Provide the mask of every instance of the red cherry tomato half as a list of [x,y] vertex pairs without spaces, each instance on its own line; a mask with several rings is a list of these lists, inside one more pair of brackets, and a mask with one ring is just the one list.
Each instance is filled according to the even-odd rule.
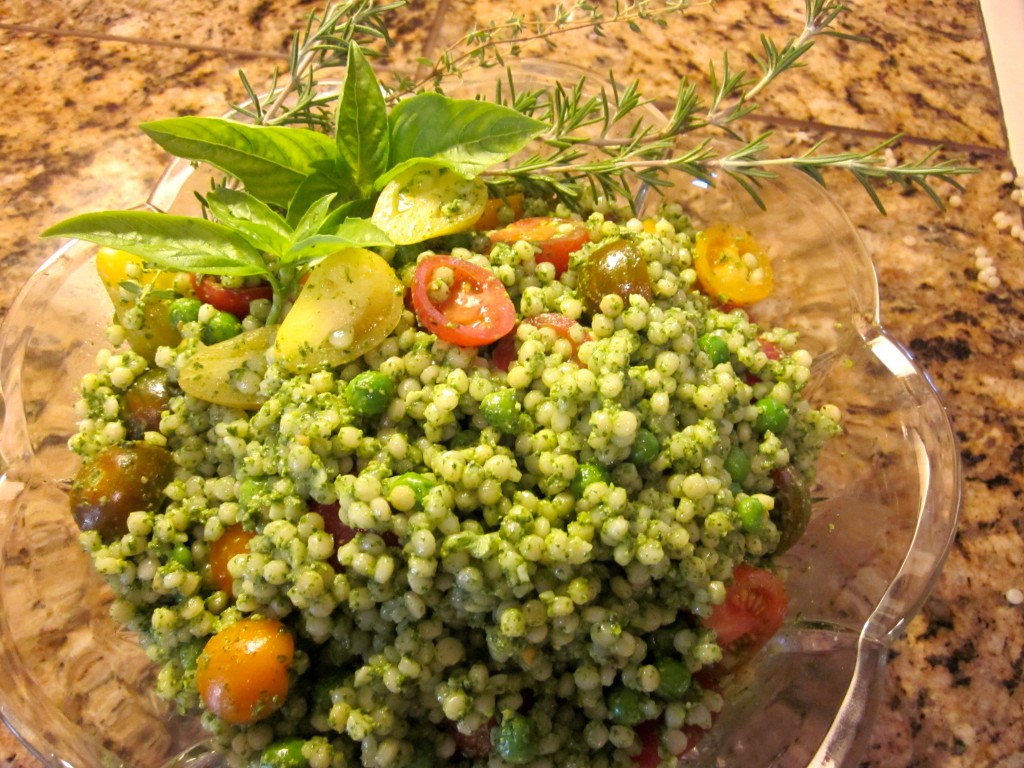
[[508,371],[513,361],[517,359],[516,338],[516,332],[514,328],[513,330],[497,341],[491,351],[491,361],[495,368],[505,372]]
[[554,265],[558,277],[568,268],[570,255],[581,248],[590,241],[589,231],[585,223],[577,220],[548,217],[533,217],[518,220],[501,229],[488,233],[492,244],[501,243],[513,244],[519,241],[527,241],[538,247],[540,252],[536,257],[536,261],[550,263]]
[[659,720],[651,720],[636,726],[635,731],[641,745],[641,751],[633,757],[633,762],[640,768],[658,768],[661,762],[660,757],[660,746],[662,726]]
[[272,300],[273,296],[273,288],[268,284],[263,284],[238,288],[224,286],[217,277],[210,275],[192,275],[192,281],[197,298],[204,303],[209,304],[220,310],[234,315],[240,319],[244,319],[249,314],[251,302],[260,299]]
[[788,606],[788,598],[781,580],[770,571],[743,563],[735,569],[732,582],[728,588],[724,602],[716,607],[705,623],[716,632],[718,642],[724,649],[752,654],[766,643],[780,628],[785,618]]
[[[417,267],[412,284],[412,303],[419,321],[426,329],[445,341],[459,346],[474,347],[493,343],[510,332],[516,324],[515,308],[505,288],[497,277],[487,270],[467,261],[443,255],[426,257]],[[435,303],[430,288],[436,272],[444,266],[454,274],[446,299]]]
[[[351,541],[358,533],[367,533],[368,529],[354,528],[341,521],[339,514],[339,504],[336,502],[327,504],[314,504],[311,509],[322,516],[324,523],[324,530],[332,536],[336,549]],[[397,547],[400,543],[398,536],[392,531],[385,531],[379,534],[387,547]]]
[[[578,352],[581,345],[592,338],[588,332],[584,332],[579,338],[574,338],[572,331],[580,325],[577,321],[565,315],[558,313],[544,313],[528,318],[522,321],[540,328],[549,328],[558,336],[569,341],[572,345],[572,360],[579,364]],[[516,334],[514,330],[498,341],[492,351],[491,359],[494,366],[506,372],[517,355],[515,344]]]
[[460,732],[454,722],[449,723],[450,732],[453,736],[458,754],[466,758],[478,761],[486,760],[490,755],[492,748],[491,730],[497,725],[497,720],[492,718],[489,722],[468,734]]

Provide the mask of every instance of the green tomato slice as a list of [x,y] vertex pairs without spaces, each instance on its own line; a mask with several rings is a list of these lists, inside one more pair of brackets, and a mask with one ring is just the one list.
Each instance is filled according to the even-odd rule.
[[266,326],[247,331],[225,341],[198,348],[188,359],[178,373],[178,384],[185,393],[201,400],[225,406],[247,410],[256,410],[266,400],[266,396],[259,392],[259,383],[266,366],[266,353],[273,343],[278,326]]
[[404,287],[389,264],[377,254],[361,248],[346,248],[328,257],[312,270],[306,283],[281,325],[274,345],[276,360],[292,373],[301,373],[327,366],[338,366],[357,358],[379,345],[397,325],[402,314]]
[[481,179],[465,179],[447,168],[416,166],[400,174],[384,186],[376,203],[371,222],[385,233],[397,245],[415,244],[436,237],[462,232],[471,228],[482,215],[488,198],[487,187]]

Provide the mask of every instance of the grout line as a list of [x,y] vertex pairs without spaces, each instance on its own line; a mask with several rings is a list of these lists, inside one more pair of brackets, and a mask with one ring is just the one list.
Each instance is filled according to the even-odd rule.
[[[29,25],[0,22],[0,29],[17,33],[57,37],[85,39],[157,47],[173,48],[249,58],[289,60],[289,53],[202,45],[176,41],[160,40],[82,31],[66,31]],[[893,134],[887,132],[801,120],[763,114],[759,115],[749,115],[744,119],[765,124],[775,124],[794,130],[807,130],[883,140],[890,138]],[[933,146],[941,145],[945,150],[1009,158],[1008,151],[1004,148],[994,146],[957,143],[945,143],[940,140],[923,136],[905,135],[899,138],[904,143]],[[451,0],[440,0],[431,27],[421,49],[421,55],[429,57],[438,43],[445,13]],[[659,107],[671,111],[673,104],[659,103]]]
[[0,29],[17,33],[56,37],[84,39],[156,47],[184,49],[198,52],[215,53],[248,58],[289,59],[288,53],[203,45],[176,41],[141,38],[83,31],[67,31],[21,24],[0,23]]

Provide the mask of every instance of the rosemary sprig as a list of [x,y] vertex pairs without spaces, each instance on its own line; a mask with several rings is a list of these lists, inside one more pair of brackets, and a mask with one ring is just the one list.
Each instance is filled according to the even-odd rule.
[[[547,150],[489,173],[493,184],[512,181],[532,189],[544,189],[572,206],[587,188],[609,195],[625,194],[641,183],[662,185],[666,171],[676,169],[707,181],[720,169],[743,185],[759,203],[758,184],[782,166],[795,167],[824,185],[824,170],[835,169],[853,174],[882,213],[885,209],[876,188],[881,180],[921,189],[941,207],[943,203],[934,186],[937,181],[961,188],[954,178],[974,170],[948,162],[935,162],[938,147],[917,160],[891,164],[883,156],[900,138],[895,136],[863,152],[823,153],[820,142],[800,156],[772,156],[769,130],[745,139],[742,120],[760,107],[756,99],[783,73],[806,65],[806,56],[821,37],[862,40],[835,27],[848,8],[841,0],[805,0],[803,29],[781,44],[762,34],[760,52],[751,55],[757,71],[735,67],[726,51],[719,66],[709,64],[706,99],[697,83],[681,80],[667,122],[659,126],[644,118],[643,108],[654,101],[640,94],[636,84],[621,86],[610,75],[607,86],[595,96],[585,79],[571,86],[521,90],[510,73],[492,99],[549,124],[550,129],[540,138]],[[240,111],[258,124],[302,125],[332,134],[337,95],[320,87],[330,69],[345,65],[351,41],[381,56],[393,45],[386,18],[405,4],[405,0],[380,3],[369,0],[344,0],[312,15],[304,32],[295,36],[287,78],[276,74],[266,95],[260,95],[242,73],[242,81],[252,104]],[[443,92],[447,83],[476,69],[497,67],[535,41],[555,49],[561,36],[585,31],[602,36],[610,25],[623,25],[638,32],[644,24],[666,25],[668,17],[684,13],[690,4],[685,0],[639,0],[615,3],[610,11],[588,0],[556,5],[550,16],[513,14],[501,22],[476,27],[433,59],[420,61],[424,68],[416,77],[390,71],[393,81],[385,85],[388,104],[430,88]],[[723,151],[713,140],[717,133],[730,137],[737,146]]]

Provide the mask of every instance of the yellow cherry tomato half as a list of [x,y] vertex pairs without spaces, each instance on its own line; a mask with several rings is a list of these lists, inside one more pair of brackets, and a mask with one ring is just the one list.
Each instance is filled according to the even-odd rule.
[[243,555],[249,552],[248,543],[255,537],[255,533],[245,530],[240,523],[227,527],[220,538],[210,542],[208,550],[208,559],[211,578],[218,588],[229,595],[234,596],[233,585],[233,578],[228,569],[228,563],[237,555]]
[[295,302],[282,323],[275,342],[275,354],[278,362],[293,373],[304,373],[325,365],[338,366],[357,358],[379,345],[399,323],[403,309],[404,287],[389,264],[377,254],[361,248],[347,248],[328,257],[313,269]]
[[[115,315],[119,323],[125,326],[125,337],[130,347],[138,354],[152,362],[158,346],[176,346],[181,340],[180,334],[170,321],[168,308],[171,300],[165,297],[166,292],[175,288],[175,273],[149,268],[141,258],[127,252],[103,246],[97,253],[95,261],[97,272],[114,306]],[[137,309],[142,311],[142,322],[126,322],[130,312]],[[140,287],[137,292],[125,291],[121,285],[127,281],[134,283]]]
[[190,355],[178,373],[178,385],[187,394],[204,401],[239,409],[257,410],[267,397],[258,390],[266,364],[266,353],[273,343],[278,326],[266,326],[245,331],[235,337],[207,346],[201,346]]
[[728,224],[715,224],[698,233],[693,253],[694,266],[701,289],[711,298],[721,302],[742,306],[751,304],[764,299],[770,294],[773,286],[773,275],[770,262],[765,251],[748,230]]
[[196,683],[201,698],[207,709],[224,721],[234,724],[251,724],[267,717],[282,706],[288,695],[289,673],[294,657],[294,637],[280,620],[251,618],[237,621],[213,635],[207,642],[198,659],[196,673]]
[[383,187],[376,203],[371,222],[385,233],[397,245],[415,244],[433,238],[470,230],[483,214],[488,198],[487,186],[481,179],[465,179],[447,168],[418,166],[401,173]]

